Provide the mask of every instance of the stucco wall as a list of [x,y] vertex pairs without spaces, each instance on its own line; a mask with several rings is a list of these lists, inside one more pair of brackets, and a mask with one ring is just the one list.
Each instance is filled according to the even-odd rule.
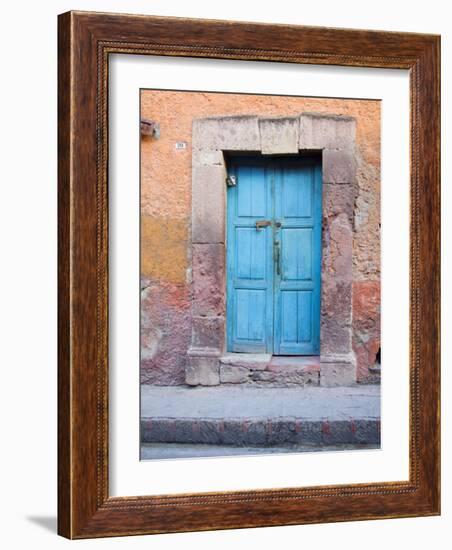
[[[353,116],[356,120],[356,135],[357,181],[355,189],[353,256],[353,347],[357,358],[358,380],[365,382],[370,379],[369,366],[373,366],[380,343],[379,334],[380,312],[380,101],[326,99],[189,92],[149,91],[141,93],[141,116],[156,121],[160,126],[160,138],[142,138],[141,161],[141,200],[142,344],[141,380],[145,383],[175,385],[184,383],[187,352],[191,338],[190,297],[191,287],[191,248],[189,244],[191,217],[191,171],[192,161],[191,138],[193,118],[250,114],[270,116],[298,115],[304,111]],[[176,142],[186,142],[186,149],[176,149]]]

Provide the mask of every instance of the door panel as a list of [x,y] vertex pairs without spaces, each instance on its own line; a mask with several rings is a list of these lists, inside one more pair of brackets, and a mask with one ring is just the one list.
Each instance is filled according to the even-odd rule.
[[255,227],[235,227],[235,233],[236,255],[236,273],[238,279],[251,280],[262,280],[266,278],[266,245],[267,237],[266,232],[261,230],[256,231]]
[[251,217],[265,217],[268,209],[268,203],[266,189],[268,183],[265,178],[265,170],[264,166],[259,166],[259,160],[254,163],[248,161],[246,165],[244,160],[241,165],[236,167],[236,173],[240,175],[240,179],[241,185],[237,188],[237,216],[242,218]]
[[[236,176],[237,186],[228,188],[227,243],[227,347],[230,352],[263,352],[286,355],[318,354],[320,347],[320,271],[321,229],[321,163],[312,158],[286,158],[242,157],[233,161],[229,168],[230,174]],[[267,221],[269,225],[257,228],[256,221]]]
[[312,256],[313,244],[313,229],[305,227],[303,228],[283,228],[281,230],[281,249],[282,253],[281,260],[281,276],[284,281],[312,281],[312,264],[313,260]]
[[313,191],[310,179],[307,174],[302,171],[293,168],[283,170],[284,176],[280,183],[280,193],[282,193],[281,208],[280,215],[286,219],[297,218],[312,217],[312,213]]
[[265,321],[266,299],[265,290],[260,290],[240,289],[236,289],[236,329],[235,338],[238,344],[241,342],[246,345],[252,342],[261,344],[265,346],[265,340],[266,334]]
[[307,315],[306,312],[310,312],[312,308],[312,291],[302,291],[286,290],[281,293],[281,340],[287,344],[297,345],[299,343],[310,344],[312,337],[312,330],[311,315]]
[[281,161],[276,171],[275,186],[275,218],[281,225],[275,229],[275,240],[280,248],[280,267],[276,270],[274,284],[275,291],[274,354],[291,355],[318,354],[320,350],[320,286],[321,252],[321,172],[320,165],[311,159],[300,158]]
[[273,348],[273,266],[271,227],[256,228],[256,221],[272,220],[273,209],[271,180],[267,174],[267,163],[258,158],[241,158],[239,162],[231,164],[229,171],[241,183],[228,189],[227,268],[227,346],[229,351],[271,353]]

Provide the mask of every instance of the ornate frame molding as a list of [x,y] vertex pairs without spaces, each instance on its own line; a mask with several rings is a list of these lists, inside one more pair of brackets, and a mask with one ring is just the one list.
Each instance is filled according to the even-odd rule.
[[[78,538],[369,519],[436,515],[440,513],[440,268],[440,146],[439,142],[440,38],[434,35],[274,25],[82,12],[69,12],[59,16],[58,179],[59,238],[58,259],[59,310],[58,319],[58,394],[59,398],[58,475],[58,532],[65,537]],[[110,496],[108,488],[108,151],[108,57],[113,53],[199,57],[407,69],[410,73],[411,135],[410,228],[410,436],[409,479],[391,482],[183,495]]]

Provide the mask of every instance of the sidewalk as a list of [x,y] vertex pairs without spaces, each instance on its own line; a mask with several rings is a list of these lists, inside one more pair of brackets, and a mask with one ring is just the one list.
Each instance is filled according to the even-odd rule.
[[374,447],[380,443],[380,387],[375,385],[350,387],[272,388],[238,387],[231,386],[215,387],[160,387],[143,385],[141,389],[141,429],[142,443],[178,443],[264,447],[302,445],[318,447],[333,445],[347,445],[354,446],[370,445]]
[[162,460],[167,459],[221,457],[248,456],[256,456],[264,454],[290,454],[308,452],[340,452],[346,450],[363,450],[378,449],[380,444],[327,445],[329,446],[301,445],[271,446],[264,447],[202,444],[172,443],[144,443],[141,447],[140,460]]

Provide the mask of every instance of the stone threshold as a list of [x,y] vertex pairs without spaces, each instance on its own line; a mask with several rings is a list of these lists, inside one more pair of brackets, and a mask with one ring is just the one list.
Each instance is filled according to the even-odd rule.
[[318,386],[320,382],[320,356],[277,356],[269,354],[228,353],[220,357],[220,384],[241,384],[283,386]]

